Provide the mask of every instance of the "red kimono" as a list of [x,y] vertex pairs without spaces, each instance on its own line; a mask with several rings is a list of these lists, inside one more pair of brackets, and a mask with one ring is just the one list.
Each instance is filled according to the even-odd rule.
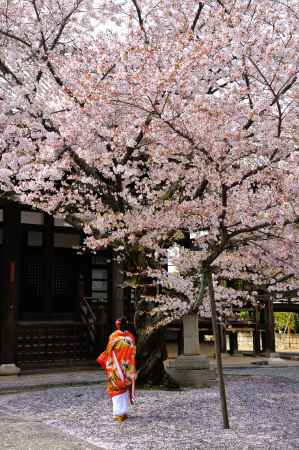
[[136,370],[135,361],[136,351],[135,340],[132,334],[128,331],[123,331],[117,330],[110,335],[106,350],[97,358],[97,361],[105,371],[108,379],[108,394],[111,398],[124,393],[131,389],[132,383],[134,384],[136,376]]

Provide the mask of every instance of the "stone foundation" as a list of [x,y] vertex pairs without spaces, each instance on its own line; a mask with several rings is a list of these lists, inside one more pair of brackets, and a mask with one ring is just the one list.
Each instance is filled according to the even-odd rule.
[[209,361],[206,356],[200,355],[198,323],[198,318],[197,314],[188,314],[183,319],[184,341],[184,354],[178,356],[174,359],[169,359],[164,362],[164,366],[167,373],[182,387],[206,387],[211,385],[215,381],[216,377],[215,370],[210,369]]
[[201,355],[181,355],[174,359],[165,360],[164,364],[166,372],[182,387],[196,387],[196,388],[209,386],[215,382],[216,378],[216,372],[214,369],[210,369],[209,364],[208,358]]

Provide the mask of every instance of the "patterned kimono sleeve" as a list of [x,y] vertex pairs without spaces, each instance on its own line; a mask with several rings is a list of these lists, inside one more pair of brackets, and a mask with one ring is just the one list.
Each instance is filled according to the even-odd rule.
[[135,363],[136,355],[136,348],[135,346],[131,346],[127,349],[125,361],[123,365],[123,368],[125,372],[126,377],[131,383],[135,378],[136,380],[136,361]]
[[108,356],[106,351],[105,351],[101,353],[96,360],[99,365],[104,369],[106,369],[107,360],[107,356]]

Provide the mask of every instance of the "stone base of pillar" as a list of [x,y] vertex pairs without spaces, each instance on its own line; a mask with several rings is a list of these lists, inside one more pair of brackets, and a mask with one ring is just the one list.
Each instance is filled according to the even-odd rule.
[[18,375],[20,372],[20,368],[19,368],[14,364],[1,364],[0,367],[0,376],[14,375]]
[[277,352],[269,352],[268,355],[270,358],[279,358],[280,356],[281,355]]
[[273,353],[269,353],[269,355],[266,359],[268,364],[274,365],[277,364],[286,363],[286,360],[280,357],[280,354],[277,352]]
[[200,355],[180,355],[175,359],[169,359],[164,362],[165,370],[180,386],[185,387],[207,387],[211,385],[215,382],[216,378],[216,372],[214,369],[210,369],[209,361],[207,357]]

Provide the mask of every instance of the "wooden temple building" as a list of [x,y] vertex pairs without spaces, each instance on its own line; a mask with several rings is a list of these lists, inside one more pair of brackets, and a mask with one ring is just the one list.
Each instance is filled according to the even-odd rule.
[[82,234],[63,221],[8,201],[1,201],[0,207],[0,365],[13,363],[22,368],[64,364],[85,363],[94,359],[94,355],[103,347],[111,330],[114,319],[127,313],[124,301],[124,294],[120,286],[121,273],[117,265],[112,262],[108,251],[95,254],[78,254],[78,248],[82,241]]
[[[80,232],[61,220],[12,202],[0,200],[0,365],[14,364],[21,369],[80,364],[85,364],[92,361],[105,344],[108,336],[112,329],[114,320],[121,315],[131,316],[133,306],[130,294],[121,288],[121,272],[117,264],[113,262],[108,251],[91,254],[79,254],[78,250],[83,238]],[[268,302],[262,312],[255,310],[250,320],[232,322],[228,329],[222,330],[223,340],[222,351],[237,352],[236,331],[245,327],[253,329],[254,351],[275,352],[272,302]],[[170,327],[167,333],[168,339],[177,341],[179,352],[182,332],[180,323]],[[211,334],[211,321],[199,321],[200,330],[199,339],[205,334]],[[226,334],[229,336],[229,349],[227,345]]]

